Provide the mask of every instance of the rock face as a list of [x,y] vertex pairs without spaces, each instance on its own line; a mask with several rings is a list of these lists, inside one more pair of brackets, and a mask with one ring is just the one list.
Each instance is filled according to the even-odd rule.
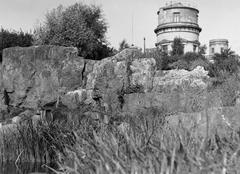
[[[86,60],[77,56],[77,49],[64,47],[50,46],[39,46],[37,47],[22,48],[18,47],[5,49],[3,53],[3,61],[1,69],[1,89],[5,91],[9,98],[9,105],[16,107],[22,107],[36,109],[39,104],[42,105],[55,101],[60,98],[61,102],[69,108],[73,109],[78,107],[83,104],[91,105],[92,110],[96,110],[107,113],[122,113],[135,114],[141,109],[154,107],[159,108],[164,106],[168,110],[172,112],[197,112],[202,111],[205,105],[207,82],[208,77],[206,72],[203,68],[198,67],[192,71],[179,70],[163,71],[157,71],[155,58],[139,58],[139,52],[135,49],[127,49],[112,57],[97,61]],[[0,103],[3,109],[4,102]]]
[[52,46],[38,46],[40,47],[19,48],[21,47],[11,48],[5,49],[3,54],[2,73],[2,82],[1,80],[2,89],[4,88],[7,92],[10,97],[10,105],[20,107],[36,108],[39,101],[46,103],[55,99],[59,95],[68,91],[76,88],[82,85],[82,72],[84,68],[85,64],[83,59],[77,56],[77,49],[73,48],[69,48]]

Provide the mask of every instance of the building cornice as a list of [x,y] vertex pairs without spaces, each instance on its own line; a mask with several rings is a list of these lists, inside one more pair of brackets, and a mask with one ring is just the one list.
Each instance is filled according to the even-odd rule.
[[188,9],[196,11],[198,14],[199,12],[199,10],[193,7],[185,6],[169,6],[161,8],[164,10],[177,9]]
[[226,39],[213,39],[209,41],[210,47],[211,45],[222,44],[228,44],[228,40]]
[[200,33],[202,30],[198,25],[194,24],[194,25],[191,23],[170,23],[166,24],[163,24],[158,26],[154,31],[156,34],[160,31],[168,29],[184,28],[188,28],[195,29]]
[[[157,46],[167,44],[173,43],[173,40],[163,40],[155,44]],[[195,44],[200,45],[200,42],[198,40],[192,41],[187,40],[183,39],[181,39],[182,43],[184,44],[188,43],[192,43]]]
[[172,31],[166,31],[159,33],[161,32],[157,33],[157,37],[158,36],[165,33],[173,33],[180,32],[193,33],[199,35],[199,32],[195,32],[190,30],[181,30],[177,31],[176,30]]

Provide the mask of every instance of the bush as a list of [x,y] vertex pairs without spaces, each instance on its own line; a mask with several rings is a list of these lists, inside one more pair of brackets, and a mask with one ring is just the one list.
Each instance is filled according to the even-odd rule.
[[154,58],[156,62],[157,71],[158,70],[160,70],[164,67],[162,66],[166,66],[162,63],[164,63],[163,60],[164,62],[164,57],[168,55],[160,50],[161,49],[155,48],[157,49],[153,49],[147,52],[142,54],[141,56],[140,54],[140,58]]
[[180,38],[175,38],[172,45],[172,50],[171,55],[174,56],[180,56],[184,54],[184,45],[182,43],[182,39]]
[[184,69],[189,71],[192,70],[198,66],[202,66],[207,69],[209,63],[206,58],[202,55],[198,53],[190,52],[188,52],[182,55],[183,56],[178,56],[178,60],[175,58],[174,60],[176,61],[172,61],[173,63],[168,66],[172,69]]
[[214,63],[209,65],[209,76],[211,77],[215,77],[219,82],[223,82],[229,75],[233,75],[238,73],[239,71],[240,63],[237,55],[233,55],[235,54],[229,49],[230,50],[226,50],[220,54],[215,54],[213,57]]
[[2,62],[2,57],[3,49],[11,47],[19,46],[23,47],[27,47],[32,45],[33,40],[33,36],[29,33],[25,33],[21,31],[19,32],[15,31],[11,31],[1,28],[0,35],[0,62]]
[[65,46],[72,46],[77,47],[79,51],[79,55],[87,59],[93,59],[98,60],[107,57],[112,54],[112,49],[108,47],[108,44],[106,40],[105,35],[107,31],[107,25],[103,16],[101,8],[97,6],[91,5],[91,6],[80,3],[76,3],[66,8],[60,6],[47,13],[44,23],[35,29],[35,44],[38,45],[45,44]]

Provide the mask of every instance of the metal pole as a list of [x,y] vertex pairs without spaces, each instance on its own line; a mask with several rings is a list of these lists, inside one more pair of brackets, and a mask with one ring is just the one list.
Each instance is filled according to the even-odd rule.
[[144,36],[144,54],[146,50],[146,38]]

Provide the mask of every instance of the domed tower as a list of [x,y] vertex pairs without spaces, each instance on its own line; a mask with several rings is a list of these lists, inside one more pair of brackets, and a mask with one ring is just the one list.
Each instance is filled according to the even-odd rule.
[[173,42],[174,38],[181,38],[184,46],[184,52],[195,52],[197,51],[200,44],[199,41],[199,35],[202,29],[199,27],[198,22],[198,18],[199,10],[189,5],[183,5],[185,4],[178,2],[180,3],[173,3],[169,5],[167,5],[159,9],[158,14],[158,25],[156,29],[154,30],[157,36],[157,41],[156,46],[160,48],[164,51],[167,52],[171,51],[172,47],[171,46]]
[[229,43],[227,39],[212,39],[214,40],[210,40],[209,43],[209,55],[212,56],[217,53],[219,53],[219,54],[223,51],[227,49],[228,49],[228,43]]

